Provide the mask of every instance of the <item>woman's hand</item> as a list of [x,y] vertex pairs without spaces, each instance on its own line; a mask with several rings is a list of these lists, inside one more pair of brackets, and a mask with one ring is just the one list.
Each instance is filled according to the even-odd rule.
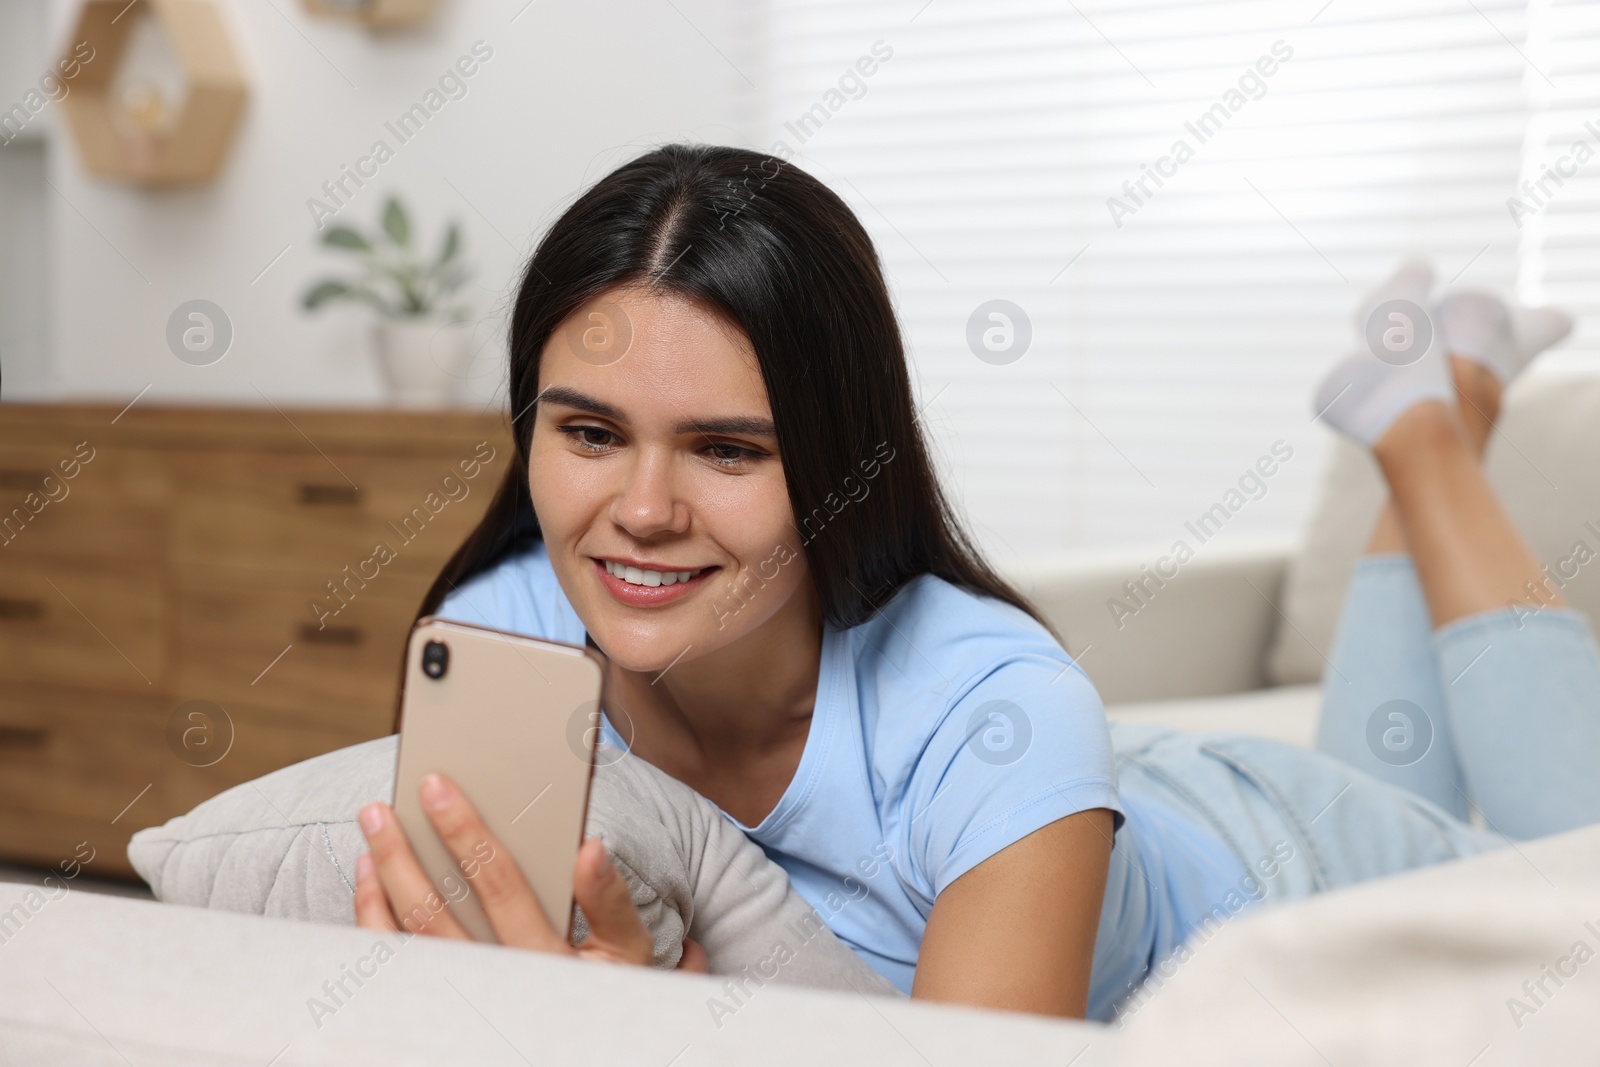
[[[498,941],[504,945],[591,959],[648,966],[652,963],[653,939],[633,905],[626,880],[615,870],[600,839],[584,840],[574,864],[574,896],[589,923],[589,937],[575,949],[557,933],[511,855],[490,834],[472,805],[448,778],[433,773],[421,780],[419,794],[427,817],[456,860],[482,906]],[[423,871],[390,806],[377,801],[362,809],[359,821],[371,851],[358,858],[355,909],[358,926],[385,931],[400,930],[462,940],[472,940]],[[683,969],[704,971],[705,952],[686,940]]]

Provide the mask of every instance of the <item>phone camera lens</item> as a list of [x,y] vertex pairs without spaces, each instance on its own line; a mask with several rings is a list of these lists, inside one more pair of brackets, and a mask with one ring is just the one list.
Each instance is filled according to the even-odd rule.
[[429,677],[436,680],[442,678],[448,669],[449,655],[449,650],[447,645],[439,641],[430,641],[425,644],[422,655],[422,670]]

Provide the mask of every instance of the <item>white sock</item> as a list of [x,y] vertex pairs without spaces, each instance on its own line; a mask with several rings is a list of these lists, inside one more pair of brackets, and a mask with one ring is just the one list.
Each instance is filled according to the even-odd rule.
[[1355,312],[1355,327],[1358,337],[1366,338],[1370,318],[1379,305],[1394,299],[1408,300],[1426,309],[1434,278],[1432,267],[1428,262],[1419,258],[1408,258],[1402,262],[1392,274],[1366,293],[1358,303]]
[[1490,369],[1502,384],[1510,381],[1522,365],[1518,360],[1510,310],[1502,299],[1492,293],[1478,290],[1454,290],[1441,298],[1434,306],[1433,317],[1448,354],[1464,358]]
[[1464,290],[1449,293],[1435,306],[1434,317],[1449,353],[1479,363],[1492,371],[1502,385],[1508,384],[1541,352],[1562,340],[1572,330],[1573,320],[1565,311],[1551,306],[1528,308],[1508,305],[1493,293]]
[[[1359,350],[1334,365],[1316,390],[1313,403],[1315,414],[1344,435],[1370,448],[1399,416],[1417,404],[1434,400],[1455,403],[1454,389],[1441,341],[1426,309],[1434,275],[1430,265],[1421,259],[1408,259],[1395,272],[1363,297],[1356,310],[1356,328],[1363,341]],[[1411,338],[1427,345],[1420,359],[1385,344],[1385,339],[1396,336]],[[1390,317],[1398,309],[1405,320]],[[1397,300],[1412,306],[1392,307]]]
[[1512,378],[1538,354],[1562,341],[1572,330],[1574,322],[1570,314],[1560,308],[1549,306],[1526,308],[1518,306],[1510,309],[1515,360]]
[[1435,340],[1421,360],[1400,367],[1381,360],[1364,348],[1338,362],[1324,378],[1315,393],[1313,406],[1317,416],[1344,435],[1370,448],[1404,412],[1419,404],[1435,400],[1452,405],[1457,400],[1442,346]]

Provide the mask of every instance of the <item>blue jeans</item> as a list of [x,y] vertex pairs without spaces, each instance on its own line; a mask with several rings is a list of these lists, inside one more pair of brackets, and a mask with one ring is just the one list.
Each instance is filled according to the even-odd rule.
[[1252,900],[1289,899],[1502,846],[1506,843],[1600,822],[1600,654],[1584,616],[1570,609],[1502,610],[1460,619],[1434,631],[1417,577],[1407,556],[1377,556],[1357,562],[1327,672],[1316,752],[1249,735],[1175,732],[1158,727],[1113,725],[1122,781],[1164,797],[1215,831],[1260,885]]

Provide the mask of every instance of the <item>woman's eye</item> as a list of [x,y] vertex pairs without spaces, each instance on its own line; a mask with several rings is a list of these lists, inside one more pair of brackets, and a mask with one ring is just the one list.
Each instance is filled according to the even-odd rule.
[[728,443],[713,442],[707,445],[706,452],[715,463],[722,466],[736,466],[757,457],[758,453],[746,448]]
[[582,449],[593,452],[605,451],[615,443],[615,435],[610,431],[598,427],[588,426],[568,426],[558,428],[560,432],[567,436]]

